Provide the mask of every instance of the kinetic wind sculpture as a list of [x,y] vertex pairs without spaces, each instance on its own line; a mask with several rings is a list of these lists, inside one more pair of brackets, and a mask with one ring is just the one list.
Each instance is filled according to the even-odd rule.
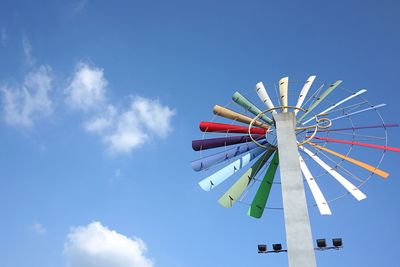
[[[193,149],[201,152],[200,158],[191,162],[192,168],[196,171],[206,171],[210,174],[198,184],[208,192],[232,176],[239,177],[221,197],[218,201],[223,207],[230,208],[237,201],[249,204],[248,215],[257,218],[262,217],[273,184],[281,184],[289,263],[289,267],[314,267],[316,264],[303,181],[303,175],[321,215],[331,215],[329,203],[346,195],[350,194],[358,201],[365,199],[365,194],[359,189],[375,174],[386,179],[389,174],[379,168],[386,151],[400,152],[400,148],[388,147],[386,129],[398,125],[385,123],[377,110],[386,104],[372,105],[361,96],[366,90],[360,90],[354,93],[344,90],[338,90],[341,79],[328,86],[321,85],[312,93],[311,88],[316,77],[311,75],[303,85],[295,105],[289,105],[289,77],[283,77],[275,88],[277,96],[274,102],[270,95],[272,90],[267,90],[261,82],[256,85],[256,92],[264,107],[259,108],[239,92],[233,93],[232,100],[241,112],[217,105],[214,108],[214,114],[232,121],[223,123],[209,122],[200,122],[200,130],[205,133],[202,139],[191,142]],[[327,200],[316,181],[325,175],[330,175],[345,189],[346,193]],[[377,165],[372,165],[349,155],[356,147],[366,149],[360,152],[365,156],[368,149],[381,152]],[[250,203],[246,203],[245,199],[255,184],[259,184]],[[324,171],[322,175],[314,176],[308,166],[311,165]],[[327,96],[333,96],[340,91],[346,93],[336,101],[329,101]],[[348,148],[345,153],[329,148],[332,144],[341,149]],[[217,153],[203,156],[210,149],[220,149]],[[275,175],[279,166],[280,172],[280,182],[276,182]],[[373,132],[377,130],[384,132],[379,137]],[[358,174],[361,171],[365,178],[361,179]],[[355,120],[360,120],[361,124],[355,124]],[[208,138],[212,134],[220,136]],[[374,117],[379,121],[372,123]],[[358,169],[349,172],[349,168]]]

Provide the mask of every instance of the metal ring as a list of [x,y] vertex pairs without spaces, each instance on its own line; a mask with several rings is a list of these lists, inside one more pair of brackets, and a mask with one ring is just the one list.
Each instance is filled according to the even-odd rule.
[[[318,130],[318,128],[325,129],[331,127],[332,123],[330,119],[328,118],[318,118],[318,116],[322,115],[326,115],[324,114],[316,114],[315,117],[317,124],[305,127],[303,127],[295,128],[295,131],[308,129],[316,127],[312,135],[307,139],[299,143],[298,142],[298,146],[301,146],[309,142],[313,139],[316,134]],[[258,146],[264,148],[270,148],[267,146],[263,145],[258,142],[253,138],[251,133],[251,129],[255,121],[260,117],[266,113],[271,112],[278,109],[282,109],[286,108],[293,109],[302,110],[300,111],[306,112],[306,110],[305,109],[293,106],[276,106],[278,107],[271,108],[261,112],[256,115],[252,120],[249,125],[248,130],[248,134],[251,140]],[[320,126],[319,123],[323,121],[327,121],[329,125]]]
[[251,140],[258,146],[264,148],[268,148],[270,147],[261,144],[255,140],[252,136],[251,132],[251,128],[256,120],[261,116],[265,114],[266,113],[279,109],[281,109],[285,108],[301,110],[301,111],[306,112],[306,110],[305,109],[293,106],[276,106],[278,107],[271,108],[261,112],[256,115],[252,120],[249,125],[248,130],[248,134]]

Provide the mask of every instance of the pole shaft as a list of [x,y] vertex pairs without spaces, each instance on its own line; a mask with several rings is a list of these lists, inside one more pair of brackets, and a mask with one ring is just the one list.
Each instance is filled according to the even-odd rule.
[[289,267],[316,267],[316,262],[311,230],[309,219],[306,199],[304,190],[303,179],[300,166],[298,149],[296,141],[295,128],[296,119],[293,112],[288,112],[284,113],[278,113],[273,115],[275,120],[277,136],[282,193],[284,212],[288,257]]

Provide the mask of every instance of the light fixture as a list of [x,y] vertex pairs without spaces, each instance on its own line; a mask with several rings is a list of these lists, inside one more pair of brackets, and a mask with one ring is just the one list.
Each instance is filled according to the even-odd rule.
[[258,247],[258,253],[263,253],[267,251],[267,246],[264,244],[259,244]]
[[316,240],[317,244],[317,247],[320,248],[326,248],[327,244],[326,243],[326,239],[318,239]]
[[278,243],[279,244],[273,244],[272,247],[273,245],[273,250],[278,252],[279,251],[283,250],[282,249],[282,245]]
[[342,238],[333,238],[332,241],[333,246],[336,247],[341,247],[343,245],[342,242]]

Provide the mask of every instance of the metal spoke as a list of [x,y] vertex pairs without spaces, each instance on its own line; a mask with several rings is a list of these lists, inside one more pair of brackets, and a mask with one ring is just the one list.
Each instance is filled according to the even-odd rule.
[[335,166],[334,168],[337,169],[339,168],[340,169],[351,176],[356,180],[360,182],[364,182],[364,180],[360,178],[356,175],[351,172],[342,166],[341,167],[341,163],[344,161],[342,160],[338,163],[333,159],[329,156],[323,151],[320,150],[320,154],[321,154],[327,159],[336,165]]
[[304,107],[311,99],[313,100],[311,104],[314,102],[317,97],[317,96],[322,89],[325,85],[326,84],[322,84],[307,100],[303,103],[301,107]]

